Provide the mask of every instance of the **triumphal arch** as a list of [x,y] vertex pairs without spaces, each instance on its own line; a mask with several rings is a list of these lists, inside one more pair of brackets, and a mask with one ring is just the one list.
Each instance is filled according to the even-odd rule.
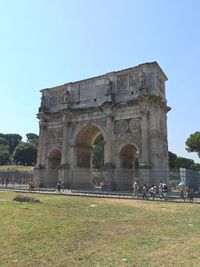
[[165,90],[165,81],[168,79],[156,61],[142,64],[128,69],[107,73],[103,75],[42,90],[41,105],[37,115],[40,127],[37,163],[34,172],[34,177],[42,182],[45,187],[55,187],[59,179],[65,188],[93,188],[93,178],[95,171],[93,166],[94,142],[101,133],[103,139],[104,153],[104,162],[101,172],[103,190],[122,190],[130,188],[135,179],[141,184],[158,184],[162,181],[167,182],[168,174],[167,112],[171,109],[167,106]]

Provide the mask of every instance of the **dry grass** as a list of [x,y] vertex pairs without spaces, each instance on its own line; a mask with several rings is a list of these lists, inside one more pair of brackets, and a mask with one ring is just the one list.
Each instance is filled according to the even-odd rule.
[[18,267],[33,266],[105,266],[123,266],[160,266],[200,266],[200,255],[199,251],[200,243],[200,206],[195,204],[179,203],[155,202],[128,200],[104,199],[77,197],[33,195],[44,202],[40,204],[22,203],[16,203],[11,200],[17,195],[13,193],[0,193],[0,204],[1,210],[0,223],[1,227],[0,236],[0,266],[14,266]]
[[33,170],[33,166],[25,166],[9,165],[0,165],[0,171],[31,171]]

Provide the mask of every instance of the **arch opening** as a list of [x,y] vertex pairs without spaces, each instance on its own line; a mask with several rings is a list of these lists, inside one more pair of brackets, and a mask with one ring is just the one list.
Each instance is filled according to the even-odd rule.
[[82,128],[79,132],[76,138],[76,166],[79,168],[91,168],[89,169],[95,168],[100,169],[103,165],[103,159],[104,143],[103,135],[98,127],[93,125],[89,125]]
[[50,153],[49,158],[48,164],[50,169],[58,169],[60,167],[61,161],[61,152],[58,150],[54,150]]
[[120,151],[120,156],[119,154],[120,160],[120,168],[133,169],[138,166],[138,156],[139,152],[137,148],[134,146],[130,144],[126,144]]
[[129,144],[125,144],[121,149],[119,155],[120,166],[119,179],[119,185],[120,183],[122,188],[128,187],[126,186],[129,185],[129,188],[132,188],[132,186],[135,181],[139,181],[139,175],[138,162],[139,152],[137,148],[133,145]]
[[76,137],[75,163],[76,169],[73,173],[74,173],[74,180],[79,181],[80,187],[91,187],[93,188],[99,185],[102,179],[101,169],[103,168],[104,160],[104,139],[102,131],[96,126],[91,124],[81,128],[79,132]]

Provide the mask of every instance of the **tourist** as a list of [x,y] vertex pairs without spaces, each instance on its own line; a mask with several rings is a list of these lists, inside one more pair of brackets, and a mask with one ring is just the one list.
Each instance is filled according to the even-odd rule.
[[167,196],[168,188],[166,184],[167,183],[162,183],[162,197],[166,200],[167,200]]
[[185,199],[184,190],[182,187],[180,190],[180,200],[183,200],[185,203]]
[[134,197],[138,198],[139,191],[139,187],[137,183],[138,182],[134,182],[132,187],[133,191],[133,199]]
[[1,178],[1,184],[3,189],[4,184],[5,180],[4,182],[4,178]]
[[34,190],[34,184],[31,180],[29,183],[29,188],[30,192],[32,190]]
[[6,178],[5,181],[5,183],[6,189],[9,183],[9,178]]
[[163,199],[164,198],[163,191],[162,183],[160,183],[158,187],[158,190],[160,199]]
[[156,186],[152,185],[149,191],[152,199],[154,200],[156,195],[157,190]]
[[146,184],[144,184],[142,188],[142,195],[143,199],[148,199],[147,193],[148,191]]
[[188,186],[187,191],[187,198],[191,203],[193,201],[194,193],[193,188],[190,186]]
[[57,186],[58,192],[61,193],[61,181],[58,181]]

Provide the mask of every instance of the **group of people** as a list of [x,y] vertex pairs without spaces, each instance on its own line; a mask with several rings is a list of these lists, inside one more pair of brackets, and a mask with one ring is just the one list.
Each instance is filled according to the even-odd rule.
[[3,187],[7,188],[9,181],[9,179],[7,178],[1,178],[0,176],[0,182],[2,189]]
[[[141,187],[139,186],[137,182],[134,182],[132,187],[133,193],[133,198],[139,198],[139,196],[143,198],[141,199],[150,199],[154,200],[156,196],[157,198],[167,200],[168,196],[167,195],[169,191],[167,186],[166,183],[160,183],[159,186],[153,185],[149,187],[145,184]],[[194,197],[194,191],[192,187],[190,186],[186,187],[181,187],[180,190],[180,201],[184,201],[184,203],[187,199],[190,202],[192,202]]]
[[189,187],[183,188],[184,187],[180,188],[180,200],[185,202],[187,199],[189,202],[193,202],[194,195],[194,191],[192,187],[191,186],[187,186]]
[[30,182],[29,180],[29,189],[30,191],[36,189],[38,189],[42,187],[42,183],[39,181],[35,182],[31,180]]
[[164,199],[167,200],[167,195],[168,189],[166,184],[164,183],[160,183],[159,186],[153,185],[150,187],[149,187],[145,184],[141,187],[139,186],[137,182],[134,182],[132,187],[133,191],[133,198],[139,198],[139,195],[141,195],[143,199],[150,199],[154,200],[157,195],[160,199]]

